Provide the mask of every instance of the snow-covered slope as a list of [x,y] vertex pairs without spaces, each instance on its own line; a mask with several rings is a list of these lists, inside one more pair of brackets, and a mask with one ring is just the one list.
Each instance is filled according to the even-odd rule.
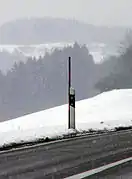
[[[76,128],[80,131],[92,129],[102,129],[106,128],[109,129],[113,129],[120,126],[132,126],[132,90],[115,90],[110,92],[106,92],[94,97],[90,99],[83,100],[76,103]],[[25,141],[29,141],[37,139],[43,137],[55,137],[69,132],[71,132],[67,130],[67,121],[68,115],[67,116],[68,105],[64,105],[43,111],[42,111],[15,119],[8,121],[0,123],[0,145],[15,142]]]
[[34,57],[39,58],[40,56],[44,56],[46,52],[52,53],[55,49],[63,49],[65,47],[69,46],[73,46],[74,43],[63,42],[59,42],[57,43],[41,44],[25,45],[13,45],[15,44],[9,45],[0,45],[0,51],[3,52],[1,51],[6,51],[12,54],[13,53],[17,52],[18,54],[18,52],[24,55],[25,56],[30,57]]
[[[56,43],[42,44],[24,45],[0,45],[0,52],[5,51],[9,52],[9,53],[13,54],[17,53],[17,56],[20,52],[20,54],[25,56],[26,57],[36,57],[38,59],[41,55],[42,57],[44,56],[46,52],[51,53],[56,49],[63,49],[65,47],[69,46],[73,46],[74,42],[60,42]],[[111,47],[105,44],[97,43],[90,43],[92,44],[87,44],[87,46],[91,54],[93,55],[95,62],[99,62],[106,56],[108,56],[114,53],[115,55],[115,51],[116,47],[115,46],[112,50]]]

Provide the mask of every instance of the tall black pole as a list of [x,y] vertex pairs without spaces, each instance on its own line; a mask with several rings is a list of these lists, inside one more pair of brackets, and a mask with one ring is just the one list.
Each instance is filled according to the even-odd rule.
[[68,127],[70,130],[70,95],[71,81],[71,57],[69,57],[68,64]]

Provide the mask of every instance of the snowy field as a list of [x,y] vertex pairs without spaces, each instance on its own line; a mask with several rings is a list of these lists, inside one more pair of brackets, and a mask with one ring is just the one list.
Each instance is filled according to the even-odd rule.
[[[132,126],[132,90],[128,89],[129,90],[117,90],[106,92],[92,98],[76,102],[76,129],[80,132],[84,131],[88,131],[89,129],[93,129],[97,130],[101,129],[106,129],[110,130],[116,127],[122,126],[126,127],[128,126]],[[0,123],[0,146],[3,146],[5,144],[9,144],[14,142],[19,143],[23,141],[27,142],[28,141],[32,141],[36,140],[40,138],[56,138],[59,136],[73,132],[72,130],[67,130],[68,122],[68,105],[63,105],[61,106],[42,111],[25,116],[19,118],[4,122]]]
[[[55,49],[60,49],[60,50],[66,47],[72,46],[75,44],[72,42],[60,42],[56,43],[42,44],[24,45],[1,45],[0,43],[0,52],[6,51],[11,54],[13,54],[17,53],[17,56],[19,53],[27,57],[36,57],[34,58],[39,59],[40,56],[44,57],[46,53],[50,53],[54,52]],[[99,63],[101,61],[106,57],[114,53],[115,55],[115,50],[112,49],[112,52],[110,49],[111,48],[106,45],[107,44],[95,43],[86,45],[91,54],[93,55],[95,62]],[[111,53],[109,54],[106,53],[110,52],[111,51]],[[114,48],[116,49],[115,46]]]
[[12,54],[16,52],[20,53],[27,57],[36,57],[38,59],[41,55],[42,57],[44,56],[46,52],[51,53],[56,49],[63,49],[64,47],[73,46],[74,43],[60,42],[56,43],[41,44],[25,45],[13,45],[15,44],[9,45],[0,45],[0,51],[3,52],[1,51],[6,51]]

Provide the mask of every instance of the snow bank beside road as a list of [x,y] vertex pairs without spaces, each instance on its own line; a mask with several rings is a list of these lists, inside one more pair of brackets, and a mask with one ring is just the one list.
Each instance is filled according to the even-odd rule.
[[[76,127],[78,131],[86,131],[90,129],[97,129],[95,130],[104,129],[113,129],[120,126],[132,126],[132,89],[126,90],[117,90],[106,92],[92,98],[76,102]],[[54,138],[67,134],[73,130],[67,130],[68,122],[68,105],[63,105],[57,107],[35,113],[15,119],[0,123],[0,146],[5,144],[14,143],[12,142],[18,143],[22,141],[31,141],[36,140],[40,138],[47,138],[45,137]]]

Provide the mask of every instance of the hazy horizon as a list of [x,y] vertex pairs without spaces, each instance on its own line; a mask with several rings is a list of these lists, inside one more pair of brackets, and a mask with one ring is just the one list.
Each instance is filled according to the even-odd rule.
[[117,0],[105,0],[9,0],[0,0],[0,25],[1,25],[6,22],[17,19],[21,18],[42,17],[66,18],[71,19],[75,19],[87,23],[95,25],[119,26],[124,26],[128,27],[132,26],[132,22],[130,17],[132,16],[132,1],[130,0],[121,0],[123,1]]

